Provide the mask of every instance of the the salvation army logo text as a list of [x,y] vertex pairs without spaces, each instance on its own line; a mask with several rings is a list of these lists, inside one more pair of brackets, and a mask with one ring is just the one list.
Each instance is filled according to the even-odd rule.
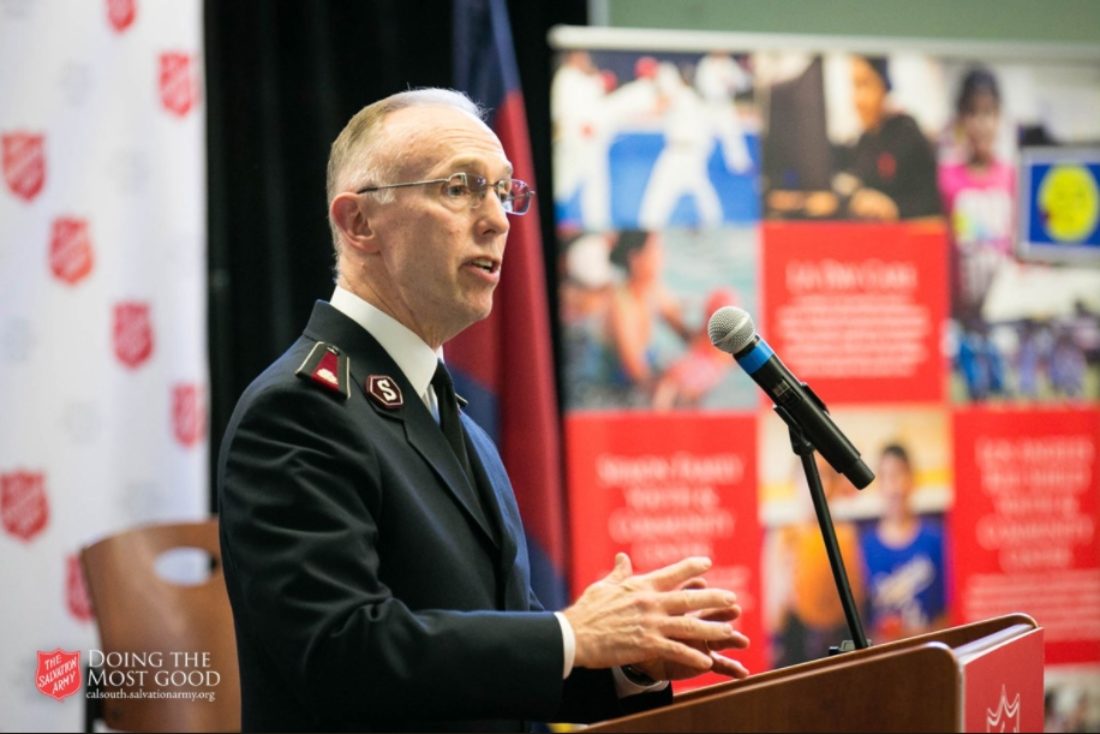
[[[90,649],[87,660],[87,699],[177,699],[214,702],[223,675],[212,664],[212,653],[205,651],[171,651],[121,652]],[[79,691],[82,684],[82,671],[79,651],[66,651],[56,647],[53,651],[37,651],[36,687],[43,694],[59,701]]]
[[44,695],[49,696],[59,701],[77,692],[81,685],[80,651],[65,651],[58,647],[51,651],[37,651],[37,666],[35,676],[36,687]]

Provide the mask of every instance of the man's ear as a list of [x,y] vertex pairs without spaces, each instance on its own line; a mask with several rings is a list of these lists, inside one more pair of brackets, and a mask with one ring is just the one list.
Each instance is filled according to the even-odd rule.
[[365,253],[373,253],[378,251],[377,239],[371,223],[371,202],[365,197],[348,192],[344,192],[335,197],[330,206],[330,216],[337,229],[341,232],[343,241],[353,247]]

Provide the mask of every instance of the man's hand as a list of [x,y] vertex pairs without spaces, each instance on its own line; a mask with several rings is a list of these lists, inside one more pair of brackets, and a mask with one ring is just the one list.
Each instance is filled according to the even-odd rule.
[[730,591],[706,588],[700,576],[712,566],[708,558],[690,558],[643,575],[633,575],[630,558],[622,552],[616,556],[615,567],[608,576],[588,587],[576,602],[563,612],[573,629],[576,639],[575,665],[588,668],[603,668],[637,663],[654,678],[667,679],[693,676],[712,670],[739,678],[748,673],[740,664],[710,650],[748,646],[748,639],[728,624],[740,614],[735,595]]
[[[689,642],[693,647],[709,655],[712,660],[711,672],[739,679],[745,678],[751,673],[744,665],[738,661],[720,654],[718,650],[733,648],[743,649],[749,646],[749,637],[735,632],[735,637],[725,643],[713,642]],[[657,658],[633,665],[652,679],[657,680],[676,680],[694,677],[707,671]],[[732,621],[740,616],[741,609],[737,605],[728,609],[697,612],[691,614],[708,621]],[[707,583],[702,579],[694,579],[682,588],[705,588]]]

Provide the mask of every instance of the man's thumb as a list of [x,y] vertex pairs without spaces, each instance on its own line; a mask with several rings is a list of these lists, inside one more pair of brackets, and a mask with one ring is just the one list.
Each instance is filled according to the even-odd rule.
[[616,554],[614,567],[610,575],[611,580],[621,581],[631,576],[633,572],[630,557],[625,553],[620,552]]

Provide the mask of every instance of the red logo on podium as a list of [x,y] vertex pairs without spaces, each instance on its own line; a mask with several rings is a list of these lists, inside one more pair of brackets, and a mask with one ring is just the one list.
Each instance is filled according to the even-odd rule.
[[79,691],[82,681],[79,651],[66,651],[56,647],[53,651],[37,651],[37,667],[35,677],[36,688],[43,694],[59,701]]
[[996,709],[986,709],[986,732],[1020,732],[1020,696],[1018,692],[1010,703],[1008,699],[1006,687],[1002,685],[1000,699]]
[[44,187],[45,173],[44,135],[18,132],[2,135],[2,156],[4,179],[12,193],[27,201],[32,200]]
[[141,302],[123,302],[115,305],[114,320],[114,347],[116,356],[126,367],[135,368],[144,362],[151,355],[153,348],[153,335],[149,304]]

